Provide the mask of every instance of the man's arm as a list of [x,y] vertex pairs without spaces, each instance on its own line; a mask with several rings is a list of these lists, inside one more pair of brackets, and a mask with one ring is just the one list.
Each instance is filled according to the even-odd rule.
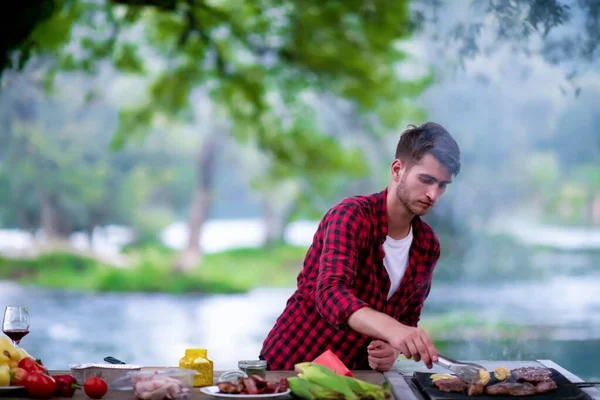
[[386,314],[379,312],[367,307],[355,311],[349,318],[348,321],[349,326],[354,330],[362,334],[387,341],[392,347],[408,358],[414,357],[418,362],[421,358],[428,368],[432,368],[432,362],[437,362],[437,351],[434,346],[429,337],[422,329],[405,325],[399,322]]
[[338,205],[329,212],[328,219],[325,229],[316,285],[315,298],[317,311],[330,323],[340,329],[348,329],[348,317],[361,308],[368,307],[368,304],[355,296],[351,289],[354,283],[357,273],[358,257],[366,229],[370,229],[367,219],[362,213],[359,205],[351,202],[345,202]]

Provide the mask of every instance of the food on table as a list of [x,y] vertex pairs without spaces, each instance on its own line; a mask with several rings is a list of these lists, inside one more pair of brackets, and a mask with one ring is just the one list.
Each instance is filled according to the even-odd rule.
[[10,370],[8,365],[0,365],[0,386],[9,386],[10,384]]
[[479,375],[480,379],[478,383],[483,385],[483,386],[487,385],[490,379],[490,375],[488,371],[484,369],[480,369],[479,371]]
[[[433,385],[441,391],[446,392],[466,393],[470,396],[476,396],[484,394],[491,395],[499,395],[523,397],[548,392],[557,388],[557,383],[551,378],[552,372],[546,368],[536,367],[528,367],[518,368],[511,371],[503,367],[494,369],[494,377],[501,382],[490,385],[488,385],[490,379],[489,373],[485,374],[480,373],[481,381],[475,384],[466,382],[455,376],[444,374],[434,374],[430,375]],[[512,377],[514,381],[507,381]]]
[[468,384],[467,390],[467,394],[470,396],[475,396],[482,395],[484,392],[485,388],[485,384],[481,383],[470,383],[472,384]]
[[81,387],[77,382],[75,377],[69,374],[62,375],[53,375],[52,377],[56,383],[56,390],[54,395],[57,397],[65,397],[69,398],[74,396],[76,389],[80,389]]
[[499,367],[494,370],[494,376],[497,380],[501,381],[505,380],[511,376],[511,373],[509,369],[505,367]]
[[55,393],[57,385],[54,379],[50,376],[44,373],[35,371],[33,372],[29,372],[24,385],[30,397],[34,398],[43,399],[49,398]]
[[22,358],[20,354],[17,349],[9,338],[5,336],[0,336],[0,365],[7,365],[11,368],[16,367],[20,359]]
[[468,383],[464,381],[457,377],[453,377],[450,379],[444,379],[438,380],[433,382],[434,386],[438,388],[440,391],[447,392],[463,392],[468,388]]
[[187,398],[189,396],[190,390],[180,380],[167,376],[159,374],[153,374],[145,376],[140,376],[135,379],[133,383],[134,394],[138,399],[147,400],[156,400],[169,399],[171,400]]
[[94,399],[100,399],[105,395],[108,390],[108,386],[106,381],[99,377],[90,377],[85,380],[83,387],[85,393],[89,398]]
[[316,363],[307,362],[295,364],[295,369],[298,373],[298,377],[292,377],[287,379],[291,391],[294,396],[302,399],[327,398],[342,398],[354,400],[365,398],[376,400],[384,400],[391,397],[391,392],[389,383],[387,382],[382,385],[378,385],[370,383],[354,378],[338,374],[326,367]]
[[332,370],[338,374],[347,376],[352,377],[352,373],[335,353],[328,349],[321,354],[311,362],[322,365]]
[[535,367],[523,367],[512,370],[512,374],[518,382],[526,382],[535,383],[543,381],[550,378],[552,374],[551,371],[545,368]]
[[430,377],[434,383],[436,380],[449,379],[455,378],[455,376],[450,374],[446,374],[437,373],[433,374]]
[[269,382],[257,375],[253,375],[246,378],[239,377],[235,382],[221,382],[217,383],[220,392],[228,394],[261,394],[282,393],[288,390],[288,380],[285,378],[281,378],[279,382]]
[[48,373],[47,369],[39,362],[34,359],[31,357],[27,357],[22,359],[18,362],[18,367],[23,369],[29,373],[34,372],[38,372],[46,374]]
[[10,370],[10,385],[15,386],[23,386],[28,374],[28,372],[21,368],[17,367]]

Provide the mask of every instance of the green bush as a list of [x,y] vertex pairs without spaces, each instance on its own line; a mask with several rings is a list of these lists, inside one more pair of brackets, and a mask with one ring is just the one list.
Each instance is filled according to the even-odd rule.
[[32,259],[10,259],[0,258],[0,279],[7,279],[45,287],[65,289],[76,289],[106,292],[229,293],[242,293],[261,286],[288,287],[294,286],[296,277],[301,268],[306,249],[284,245],[266,249],[239,249],[206,255],[200,265],[186,273],[175,272],[173,268],[176,253],[161,246],[145,243],[138,246],[129,247],[125,253],[129,261],[129,266],[121,268],[108,265],[92,258],[66,252],[58,252],[48,253]]

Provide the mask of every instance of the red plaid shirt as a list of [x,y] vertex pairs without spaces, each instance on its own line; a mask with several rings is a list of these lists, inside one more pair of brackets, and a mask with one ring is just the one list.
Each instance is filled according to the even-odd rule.
[[387,296],[390,286],[390,279],[383,264],[384,252],[382,246],[387,236],[387,211],[386,200],[388,192],[387,188],[382,192],[367,196],[356,196],[347,198],[330,209],[321,221],[304,261],[304,266],[297,279],[297,289],[287,302],[286,308],[264,341],[260,356],[267,361],[269,368],[273,370],[291,370],[296,363],[312,360],[329,348],[351,369],[369,369],[367,358],[367,347],[372,339],[349,328],[347,322],[350,315],[364,306],[387,314],[407,325],[416,326],[420,318],[421,310],[430,290],[433,272],[440,253],[439,242],[433,230],[417,216],[413,221],[413,240],[410,250],[408,266],[399,287],[388,301]]

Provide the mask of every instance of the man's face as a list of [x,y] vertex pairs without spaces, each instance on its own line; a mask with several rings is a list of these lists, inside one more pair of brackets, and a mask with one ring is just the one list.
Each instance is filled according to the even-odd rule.
[[396,173],[395,168],[397,168],[397,175],[393,177],[396,184],[396,194],[399,201],[406,207],[408,211],[415,215],[425,215],[438,199],[442,196],[451,180],[451,173],[436,159],[430,154],[426,154],[416,163],[409,167],[397,160],[392,164],[392,174]]

